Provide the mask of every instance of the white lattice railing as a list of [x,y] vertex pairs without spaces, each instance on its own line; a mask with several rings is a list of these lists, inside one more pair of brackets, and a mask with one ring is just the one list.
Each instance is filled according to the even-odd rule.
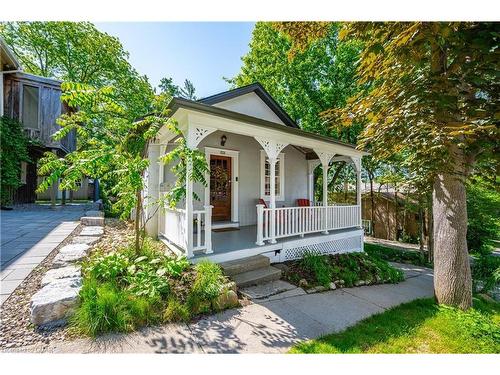
[[164,208],[160,209],[159,216],[159,230],[160,234],[164,237],[170,242],[187,251],[187,243],[186,212],[184,209],[170,208]]
[[358,205],[329,206],[291,207],[274,208],[274,234],[273,231],[273,210],[262,205],[257,205],[257,244],[262,245],[267,240],[273,242],[274,239],[325,231],[361,226],[360,209]]

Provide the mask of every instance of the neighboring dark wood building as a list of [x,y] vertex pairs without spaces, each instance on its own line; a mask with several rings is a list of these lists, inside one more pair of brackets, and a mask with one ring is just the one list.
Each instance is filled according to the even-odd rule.
[[36,195],[35,190],[37,186],[37,162],[44,152],[51,151],[61,157],[76,149],[76,134],[74,130],[60,141],[53,140],[52,135],[60,128],[55,121],[66,109],[60,100],[61,92],[61,81],[29,74],[21,71],[4,43],[0,39],[0,47],[2,55],[0,62],[0,73],[2,81],[0,87],[2,91],[1,100],[2,114],[17,120],[23,124],[25,133],[33,142],[29,149],[29,154],[32,162],[21,164],[21,180],[23,184],[14,194],[13,199],[14,203],[35,203]]

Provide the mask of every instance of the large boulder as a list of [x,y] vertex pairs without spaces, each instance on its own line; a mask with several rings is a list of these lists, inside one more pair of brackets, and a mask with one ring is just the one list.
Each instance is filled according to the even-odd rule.
[[81,277],[81,267],[74,265],[70,265],[60,268],[52,269],[46,272],[41,281],[41,285],[42,287],[55,281],[63,279],[73,278],[77,278]]
[[58,268],[67,266],[71,263],[79,261],[86,257],[90,246],[85,244],[71,244],[63,247],[59,250],[59,252],[54,259],[52,264],[53,268]]
[[224,310],[224,309],[238,306],[239,303],[237,293],[233,291],[235,290],[229,289],[223,291],[213,303],[213,307],[217,310]]
[[104,234],[104,230],[102,226],[85,226],[82,230],[80,234],[80,236],[88,236],[99,237],[103,235]]
[[79,301],[79,292],[81,288],[82,278],[68,278],[51,282],[45,286],[32,296],[30,303],[30,316],[31,322],[37,326],[51,324],[61,324],[65,322],[68,317],[72,314]]

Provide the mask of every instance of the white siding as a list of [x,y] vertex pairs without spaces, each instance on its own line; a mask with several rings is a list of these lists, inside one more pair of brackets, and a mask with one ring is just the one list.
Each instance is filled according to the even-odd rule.
[[280,118],[253,92],[218,103],[214,104],[214,106],[240,113],[270,121],[284,125]]
[[[259,143],[252,138],[240,135],[229,133],[224,133],[217,131],[210,135],[201,142],[198,148],[204,152],[204,147],[212,147],[216,148],[240,151],[239,158],[239,174],[238,178],[239,194],[239,221],[241,226],[256,224],[256,207],[260,194],[260,150],[262,149]],[[303,198],[307,198],[307,161],[304,155],[292,146],[288,146],[282,151],[285,155],[285,200],[277,202],[277,207],[285,206],[289,207],[296,205],[296,199]],[[200,198],[201,202],[194,202],[195,210],[199,209],[204,205],[203,201],[204,197],[204,187],[196,183],[194,190]],[[164,182],[166,186],[173,184],[175,180],[173,175],[170,171],[171,166],[165,166]],[[225,146],[220,146],[220,138],[223,133],[228,137]],[[236,176],[232,176],[234,181]]]

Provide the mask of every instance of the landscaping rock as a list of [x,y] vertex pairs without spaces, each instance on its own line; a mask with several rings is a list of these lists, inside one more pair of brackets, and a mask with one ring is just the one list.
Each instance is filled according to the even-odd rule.
[[92,245],[101,239],[99,237],[83,236],[77,236],[73,238],[71,242],[74,244],[83,244]]
[[43,277],[41,281],[41,285],[42,287],[55,281],[58,280],[70,278],[77,278],[81,277],[81,267],[79,266],[70,265],[65,267],[53,269],[49,270]]
[[97,236],[101,236],[104,234],[104,230],[103,227],[99,226],[87,226],[83,228],[80,234],[80,236],[91,236],[95,237]]
[[335,283],[333,282],[331,282],[329,287],[330,287],[331,290],[335,290],[337,288]]
[[354,285],[357,286],[361,286],[365,285],[365,281],[363,280],[359,280],[355,282]]
[[59,254],[57,254],[53,261],[53,268],[58,268],[67,266],[70,263],[78,261],[84,258],[87,254],[87,252],[90,246],[85,244],[71,244],[67,245],[60,249]]
[[320,285],[306,290],[306,293],[310,294],[315,293],[322,292],[327,290],[329,289],[325,287]]
[[231,281],[224,285],[223,290],[233,290],[236,294],[238,290],[236,283],[232,281]]
[[222,292],[219,296],[214,302],[214,307],[218,310],[222,310],[224,309],[238,306],[238,297],[236,293],[232,290],[227,290],[223,292]]
[[85,216],[80,219],[81,224],[89,226],[104,226],[104,217],[92,216]]
[[78,303],[79,299],[79,292],[81,288],[82,278],[69,278],[67,279],[57,280],[45,286],[32,296],[30,303],[30,321],[37,326],[49,324],[60,324],[64,323]]
[[104,213],[103,211],[91,210],[92,211],[87,211],[85,214],[85,216],[92,217],[104,217]]
[[301,279],[299,282],[299,287],[306,288],[309,286],[309,285],[306,279]]

